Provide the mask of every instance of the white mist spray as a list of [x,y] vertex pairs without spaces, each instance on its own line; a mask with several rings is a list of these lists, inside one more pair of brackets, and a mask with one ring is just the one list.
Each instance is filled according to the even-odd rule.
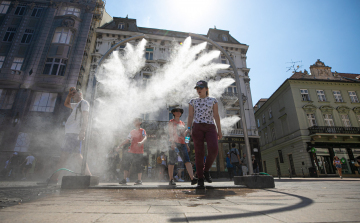
[[[100,145],[97,149],[104,149],[103,154],[106,154],[108,149],[113,146],[115,141],[124,140],[126,136],[133,127],[132,124],[134,118],[139,117],[143,114],[153,114],[152,117],[156,117],[156,114],[168,105],[180,104],[186,106],[190,99],[197,97],[194,87],[196,82],[202,79],[206,80],[215,76],[218,70],[225,69],[230,65],[216,63],[212,62],[220,56],[220,51],[214,51],[206,52],[206,42],[191,47],[191,38],[188,36],[182,45],[173,43],[169,60],[164,66],[153,72],[151,78],[147,81],[145,86],[138,74],[145,65],[145,59],[144,55],[145,51],[146,40],[144,39],[135,46],[127,43],[124,54],[115,51],[99,70],[97,74],[97,79],[100,83],[94,113],[94,127],[98,134]],[[224,78],[219,81],[209,80],[210,96],[219,98],[224,91],[225,88],[235,81],[230,78]],[[238,117],[221,118],[222,129],[226,131],[230,130],[239,119]],[[224,108],[220,111],[224,112]]]

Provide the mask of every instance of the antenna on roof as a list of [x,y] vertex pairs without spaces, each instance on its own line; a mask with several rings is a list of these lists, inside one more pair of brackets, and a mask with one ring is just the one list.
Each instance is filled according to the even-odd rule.
[[298,72],[298,70],[304,65],[299,65],[298,63],[302,64],[301,63],[303,62],[301,61],[295,61],[295,62],[291,60],[291,62],[287,62],[287,63],[291,63],[292,65],[288,67],[287,68],[286,66],[287,70],[286,72],[290,71],[291,69],[293,74],[294,73]]
[[128,19],[128,15],[127,13],[126,19]]

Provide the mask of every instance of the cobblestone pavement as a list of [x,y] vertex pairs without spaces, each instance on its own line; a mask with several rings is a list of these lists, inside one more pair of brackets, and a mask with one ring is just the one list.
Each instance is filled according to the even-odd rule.
[[[358,209],[360,202],[360,179],[348,179],[328,178],[316,179],[299,179],[282,179],[275,182],[276,188],[263,190],[242,188],[200,190],[190,189],[123,189],[119,188],[113,189],[60,190],[55,187],[51,188],[33,188],[31,193],[43,190],[50,192],[39,199],[0,209],[0,222],[142,222],[257,222],[359,222],[360,216]],[[13,197],[19,194],[26,196],[28,192],[21,188],[12,191],[20,190]]]

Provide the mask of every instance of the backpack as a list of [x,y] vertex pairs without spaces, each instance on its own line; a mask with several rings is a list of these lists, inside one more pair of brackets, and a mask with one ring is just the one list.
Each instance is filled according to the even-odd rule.
[[233,154],[237,157],[236,149],[233,151],[230,150],[230,162],[231,160],[232,154]]

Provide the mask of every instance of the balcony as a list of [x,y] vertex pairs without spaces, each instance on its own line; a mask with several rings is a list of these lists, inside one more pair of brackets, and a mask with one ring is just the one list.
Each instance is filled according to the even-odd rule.
[[315,126],[307,128],[309,129],[309,135],[312,135],[320,133],[329,134],[348,134],[346,135],[353,134],[360,134],[360,128],[358,127],[349,127],[331,126]]
[[227,131],[222,131],[222,134],[225,136],[243,136],[244,134],[243,129],[235,129]]
[[229,92],[224,92],[221,97],[221,100],[224,105],[229,104],[234,104],[237,100],[238,102],[238,98],[237,93]]

